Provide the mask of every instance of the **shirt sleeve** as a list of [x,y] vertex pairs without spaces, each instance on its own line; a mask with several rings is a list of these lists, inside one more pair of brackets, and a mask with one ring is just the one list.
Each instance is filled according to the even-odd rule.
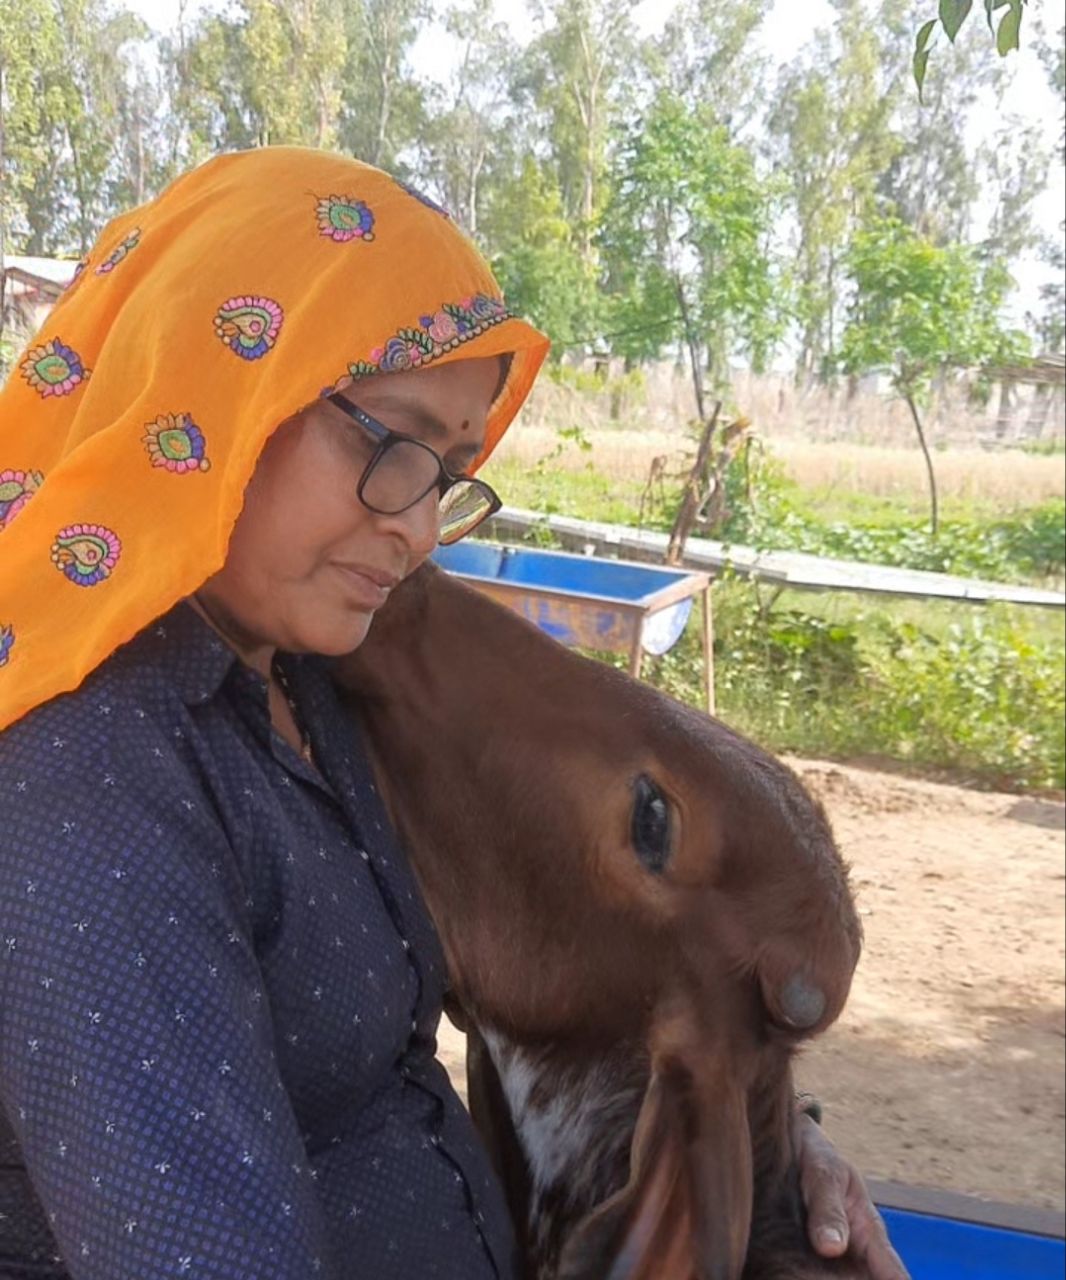
[[185,1277],[189,1280],[293,1280],[336,1276],[311,1168],[274,1056],[272,1016],[256,954],[245,887],[225,832],[191,769],[170,758],[128,761],[88,757],[60,736],[43,735],[32,753],[11,748],[14,727],[0,744],[0,1103],[14,1128],[34,1187],[73,1280]]

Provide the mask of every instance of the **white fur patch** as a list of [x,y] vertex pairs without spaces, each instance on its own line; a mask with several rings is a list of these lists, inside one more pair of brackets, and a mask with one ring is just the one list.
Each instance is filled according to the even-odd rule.
[[[575,1171],[597,1138],[595,1128],[617,1090],[602,1063],[596,1063],[582,1075],[560,1070],[558,1066],[507,1041],[496,1032],[485,1032],[485,1038],[498,1073],[514,1125],[530,1168],[535,1193],[540,1194],[564,1180],[567,1171]],[[548,1097],[548,1102],[536,1105],[532,1101],[533,1090],[539,1084]]]

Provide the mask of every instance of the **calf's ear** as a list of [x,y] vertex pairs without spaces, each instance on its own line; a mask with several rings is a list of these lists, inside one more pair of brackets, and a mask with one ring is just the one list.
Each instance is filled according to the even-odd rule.
[[716,1078],[711,1086],[698,1086],[691,1072],[673,1057],[655,1060],[634,1135],[628,1184],[581,1222],[566,1244],[558,1273],[559,1280],[740,1280],[747,1251],[753,1199],[751,1145],[744,1091],[728,1083],[728,1072],[708,1072],[706,1060],[701,1064],[700,1079]]

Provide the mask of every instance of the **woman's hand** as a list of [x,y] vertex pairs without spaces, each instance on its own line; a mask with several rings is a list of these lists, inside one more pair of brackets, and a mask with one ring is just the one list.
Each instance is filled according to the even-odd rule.
[[816,1123],[806,1114],[797,1114],[793,1131],[804,1201],[807,1209],[809,1238],[816,1253],[828,1259],[846,1254],[866,1267],[872,1280],[909,1280],[908,1272],[889,1241],[885,1226],[857,1170],[841,1157]]

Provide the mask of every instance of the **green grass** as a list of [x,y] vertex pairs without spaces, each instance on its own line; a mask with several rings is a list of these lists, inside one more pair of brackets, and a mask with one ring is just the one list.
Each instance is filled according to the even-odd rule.
[[500,494],[506,505],[536,510],[548,514],[563,514],[588,520],[627,524],[636,524],[643,484],[607,476],[595,470],[591,464],[579,470],[522,465],[514,461],[493,461],[488,463],[481,474]]
[[[873,495],[833,486],[795,490],[800,508],[812,518],[826,524],[837,522],[852,522],[871,527],[888,527],[897,525],[901,521],[927,524],[929,516],[929,502],[926,496],[907,493]],[[947,494],[940,499],[940,519],[950,522],[992,522],[1004,514],[1002,505],[991,499],[982,500]]]

